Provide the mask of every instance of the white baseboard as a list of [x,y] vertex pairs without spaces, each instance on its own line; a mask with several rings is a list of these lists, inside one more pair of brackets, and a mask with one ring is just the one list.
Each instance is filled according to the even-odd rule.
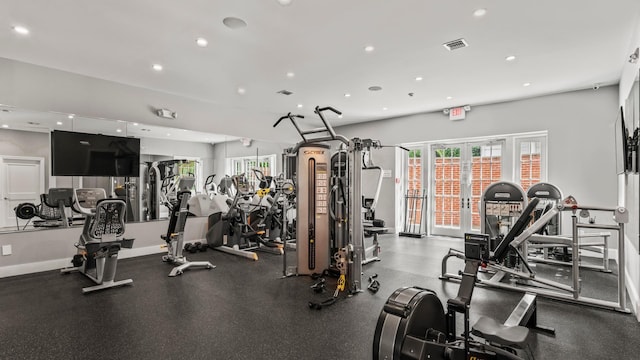
[[0,278],[27,274],[60,269],[71,266],[71,261],[72,255],[69,258],[50,260],[40,262],[15,265],[0,267]]
[[[71,266],[72,253],[68,258],[51,260],[15,265],[0,267],[0,278],[29,274],[60,269]],[[138,248],[126,249],[119,252],[118,257],[120,259],[124,259],[162,253],[167,251],[166,248],[160,245]],[[198,241],[203,242],[207,241],[205,239],[187,241],[193,243]]]

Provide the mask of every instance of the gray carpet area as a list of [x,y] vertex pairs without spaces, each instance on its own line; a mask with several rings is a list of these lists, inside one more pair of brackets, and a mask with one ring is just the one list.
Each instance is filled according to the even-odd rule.
[[[450,247],[462,248],[462,240],[436,237],[417,239],[385,235],[380,237],[383,261],[364,266],[364,281],[376,273],[382,287],[378,293],[363,292],[319,311],[308,309],[307,302],[325,300],[330,294],[314,294],[310,287],[315,281],[308,277],[282,278],[282,256],[261,253],[257,262],[210,250],[206,252],[188,255],[191,260],[208,260],[218,267],[212,270],[196,269],[174,278],[166,277],[172,266],[162,262],[159,255],[120,260],[116,279],[133,278],[134,285],[83,295],[80,289],[93,283],[80,274],[62,275],[56,271],[0,279],[1,359],[371,359],[375,324],[387,298],[397,287],[417,285],[435,290],[443,302],[456,295],[459,284],[438,280],[442,257]],[[533,334],[531,346],[536,359],[600,359],[637,358],[640,353],[640,325],[632,315],[543,299],[538,299],[539,323],[556,328],[556,337]],[[521,294],[477,287],[472,303],[471,323],[484,314],[503,322],[520,299]],[[616,279],[610,274],[590,274],[584,273],[584,286],[591,292],[609,292]],[[555,266],[546,271],[562,275],[562,270]],[[331,279],[327,281],[331,291],[336,281]]]

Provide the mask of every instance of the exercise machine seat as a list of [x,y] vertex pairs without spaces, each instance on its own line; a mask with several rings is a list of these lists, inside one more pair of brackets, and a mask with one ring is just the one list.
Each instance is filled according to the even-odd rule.
[[472,334],[482,337],[491,343],[523,349],[525,347],[527,338],[529,333],[529,329],[522,326],[506,326],[489,317],[481,316],[472,328]]
[[125,213],[126,205],[124,201],[119,199],[100,199],[96,204],[95,213],[86,232],[83,232],[83,236],[86,236],[86,242],[104,242],[106,238],[110,235],[114,237],[114,240],[121,240],[124,235],[125,227]]

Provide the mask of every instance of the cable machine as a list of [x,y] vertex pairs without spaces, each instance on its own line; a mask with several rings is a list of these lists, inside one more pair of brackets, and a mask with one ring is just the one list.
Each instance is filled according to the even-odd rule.
[[[278,120],[273,127],[278,126],[282,120],[289,119],[303,140],[287,151],[289,157],[296,156],[296,173],[297,185],[296,208],[297,212],[296,235],[297,267],[287,267],[285,255],[284,276],[319,273],[333,265],[340,271],[338,290],[346,289],[351,293],[362,292],[362,263],[364,252],[364,238],[362,205],[362,185],[363,151],[382,147],[377,140],[355,138],[351,139],[338,135],[324,117],[323,112],[330,111],[341,116],[341,112],[331,107],[321,108],[317,106],[314,111],[321,119],[323,127],[302,131],[296,119],[301,119],[305,117],[289,113]],[[346,183],[342,185],[343,196],[337,196],[339,184],[331,183],[333,166],[331,164],[330,147],[326,142],[337,141],[346,153],[346,166],[340,163],[337,167],[346,169]],[[331,201],[340,201],[346,204],[345,213],[331,214],[332,205]],[[335,237],[330,239],[330,216],[334,219],[338,229],[334,229]],[[312,134],[326,134],[311,138]]]

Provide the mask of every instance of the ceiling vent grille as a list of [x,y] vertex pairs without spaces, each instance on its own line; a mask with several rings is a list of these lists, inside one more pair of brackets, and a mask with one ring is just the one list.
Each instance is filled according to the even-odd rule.
[[293,93],[291,91],[285,90],[281,90],[276,93],[285,95],[289,96],[287,95],[292,95]]
[[444,43],[443,45],[447,50],[451,51],[466,47],[468,46],[468,44],[466,40],[462,38],[455,40]]

